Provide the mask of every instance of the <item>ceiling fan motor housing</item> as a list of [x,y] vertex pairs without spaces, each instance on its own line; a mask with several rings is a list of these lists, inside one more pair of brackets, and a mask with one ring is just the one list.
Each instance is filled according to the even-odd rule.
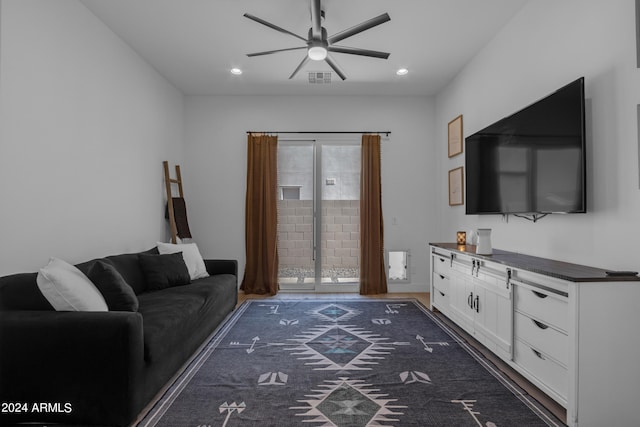
[[314,42],[322,42],[325,48],[326,47],[328,46],[327,37],[327,32],[325,28],[321,26],[321,40],[314,40],[312,34],[313,28],[310,28],[308,32],[308,43],[309,45]]

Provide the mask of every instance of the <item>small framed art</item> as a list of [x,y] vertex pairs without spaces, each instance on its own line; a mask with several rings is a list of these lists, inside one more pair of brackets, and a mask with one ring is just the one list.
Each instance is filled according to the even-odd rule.
[[460,115],[448,123],[448,157],[452,157],[462,153],[463,151],[463,117],[464,116]]
[[451,206],[462,205],[464,202],[464,178],[463,167],[459,167],[449,171],[448,181],[449,189],[449,205]]

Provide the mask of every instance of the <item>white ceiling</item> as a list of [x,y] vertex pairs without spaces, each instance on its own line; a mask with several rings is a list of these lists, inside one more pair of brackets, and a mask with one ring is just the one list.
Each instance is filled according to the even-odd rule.
[[[331,85],[312,85],[308,83],[308,71],[331,71],[325,62],[310,61],[292,80],[287,79],[303,58],[305,50],[301,50],[249,58],[246,53],[301,46],[305,43],[243,17],[243,13],[249,13],[306,38],[310,23],[309,0],[81,0],[89,9],[175,86],[188,95],[226,95],[245,94],[258,95],[329,94],[432,95],[438,93],[510,20],[528,0],[322,0],[326,16],[323,25],[330,35],[387,12],[392,20],[342,41],[340,45],[390,52],[389,60],[335,53],[333,57],[348,77],[342,82],[334,73]],[[409,68],[409,74],[403,77],[397,76],[394,71],[402,67]],[[245,72],[240,76],[232,76],[229,71],[231,67],[239,67]]]

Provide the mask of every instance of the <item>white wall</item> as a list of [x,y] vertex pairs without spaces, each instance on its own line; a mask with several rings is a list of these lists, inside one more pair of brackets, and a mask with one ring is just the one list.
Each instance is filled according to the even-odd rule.
[[[434,203],[436,158],[432,154],[435,110],[431,99],[424,97],[357,97],[325,96],[307,97],[214,96],[210,97],[187,97],[185,103],[185,166],[183,170],[191,231],[205,257],[230,258],[239,259],[240,276],[244,271],[244,217],[246,180],[247,130],[304,131],[333,131],[388,130],[392,132],[389,139],[382,142],[383,190],[383,212],[385,220],[385,247],[393,249],[410,249],[413,255],[412,264],[415,270],[410,285],[390,285],[390,291],[425,290],[428,282],[427,239],[437,234]],[[398,225],[392,225],[394,216]]]
[[536,0],[529,3],[488,46],[478,54],[437,98],[437,140],[446,140],[447,122],[459,114],[464,114],[464,134],[469,135],[543,97],[580,76],[585,76],[587,105],[587,150],[588,214],[552,215],[534,224],[511,216],[507,224],[498,216],[465,216],[464,206],[452,207],[447,206],[447,170],[464,164],[464,154],[448,160],[444,143],[437,146],[437,155],[440,160],[438,198],[440,232],[431,237],[444,241],[453,241],[456,229],[467,230],[482,227],[492,228],[493,247],[605,268],[640,270],[637,245],[640,240],[640,198],[638,168],[638,130],[636,105],[640,103],[640,71],[636,69],[634,2],[629,0]]
[[50,256],[58,256],[72,263],[110,254],[147,249],[166,237],[162,160],[181,161],[183,99],[181,93],[169,84],[77,0],[3,0],[0,4],[0,233],[0,274],[35,270],[44,265]]
[[[0,236],[0,274],[36,270],[52,255],[76,262],[102,255],[145,249],[166,236],[161,160],[183,163],[191,227],[206,257],[237,258],[244,270],[244,203],[247,130],[392,130],[391,138],[383,143],[383,199],[387,248],[412,250],[412,285],[418,287],[427,284],[426,242],[453,240],[457,229],[492,227],[494,247],[609,268],[640,269],[634,249],[640,239],[637,106],[640,102],[640,79],[635,64],[634,2],[626,0],[538,0],[530,2],[507,26],[434,100],[418,97],[187,97],[183,111],[183,96],[76,0],[0,0]],[[586,77],[588,150],[588,215],[550,216],[535,224],[513,217],[505,224],[499,216],[465,216],[463,207],[447,206],[447,171],[464,163],[464,156],[446,158],[446,123],[462,113],[466,136],[540,98],[581,75]]]

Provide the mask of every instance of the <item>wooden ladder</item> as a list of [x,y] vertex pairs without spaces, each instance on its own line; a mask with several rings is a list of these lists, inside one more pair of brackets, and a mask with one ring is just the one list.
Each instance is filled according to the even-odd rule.
[[168,161],[163,161],[165,180],[165,184],[167,195],[167,200],[169,220],[171,232],[171,240],[173,244],[177,244],[177,229],[174,210],[171,184],[178,184],[179,196],[180,198],[184,198],[181,174],[179,165],[175,165],[176,179],[171,178],[170,174]]

